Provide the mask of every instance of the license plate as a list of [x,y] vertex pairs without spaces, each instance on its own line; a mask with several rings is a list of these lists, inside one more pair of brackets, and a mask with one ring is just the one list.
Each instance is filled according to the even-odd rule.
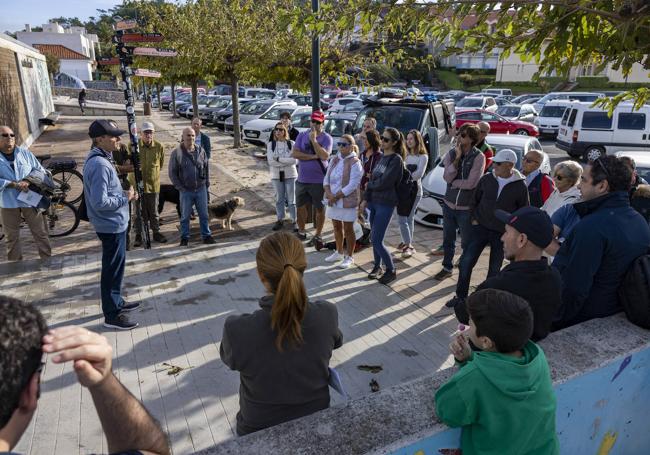
[[252,137],[257,138],[259,135],[259,133],[255,132],[246,132],[246,136],[248,137]]
[[541,129],[541,131],[542,133],[551,134],[555,133],[555,130],[551,129]]

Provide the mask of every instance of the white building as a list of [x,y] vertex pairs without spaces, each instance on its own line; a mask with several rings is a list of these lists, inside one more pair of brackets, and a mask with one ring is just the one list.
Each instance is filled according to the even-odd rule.
[[[40,49],[39,46],[47,46],[43,49],[48,49],[61,60],[61,72],[73,75],[85,80],[92,80],[92,71],[96,64],[95,45],[99,46],[99,40],[96,34],[88,34],[84,27],[72,27],[65,29],[57,23],[43,24],[43,32],[32,32],[30,26],[26,24],[26,30],[15,34],[18,40]],[[60,46],[65,49],[52,46]]]

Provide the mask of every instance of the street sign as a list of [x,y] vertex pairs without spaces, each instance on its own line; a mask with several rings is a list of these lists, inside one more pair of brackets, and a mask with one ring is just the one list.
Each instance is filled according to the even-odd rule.
[[114,29],[118,31],[126,30],[135,28],[138,26],[137,21],[133,20],[123,20],[114,24]]
[[162,34],[158,33],[125,33],[119,38],[123,43],[130,42],[161,42],[164,38]]
[[98,65],[118,65],[121,63],[120,62],[119,58],[115,57],[116,58],[102,58],[98,61]]
[[137,47],[132,50],[132,55],[145,56],[169,57],[173,57],[177,56],[177,52],[173,49],[154,48],[148,47]]
[[161,77],[161,73],[157,71],[146,69],[134,69],[134,71],[133,75],[135,76],[144,77],[159,78]]

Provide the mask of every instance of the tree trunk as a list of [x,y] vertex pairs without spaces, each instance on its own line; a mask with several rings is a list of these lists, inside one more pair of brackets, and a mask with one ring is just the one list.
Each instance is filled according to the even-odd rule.
[[196,79],[193,79],[191,82],[192,95],[193,115],[194,116],[198,116],[198,102],[197,98],[198,92],[198,83]]
[[158,102],[159,110],[162,111],[161,99],[160,97],[161,89],[161,85],[159,84],[157,84],[157,98]]
[[177,117],[176,113],[175,104],[176,97],[175,92],[175,85],[176,85],[174,81],[172,81],[171,84],[171,95],[172,99],[170,104],[172,113],[172,117],[175,118]]
[[239,107],[239,101],[238,90],[239,86],[237,77],[235,75],[231,75],[231,92],[233,112],[233,122],[234,144],[234,148],[241,148],[241,139]]

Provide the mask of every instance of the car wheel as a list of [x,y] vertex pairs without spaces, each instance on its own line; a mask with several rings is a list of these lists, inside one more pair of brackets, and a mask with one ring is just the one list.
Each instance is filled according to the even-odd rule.
[[589,146],[585,151],[583,155],[584,162],[585,161],[594,161],[601,157],[605,156],[605,151],[602,147],[598,146]]
[[527,136],[528,135],[529,135],[528,131],[522,128],[523,129],[517,129],[514,133],[514,134]]

